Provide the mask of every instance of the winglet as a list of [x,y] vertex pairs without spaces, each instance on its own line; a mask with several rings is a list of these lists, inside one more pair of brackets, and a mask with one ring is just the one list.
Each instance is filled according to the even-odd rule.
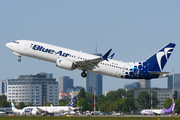
[[108,58],[111,59],[114,57],[115,53],[114,53]]
[[101,57],[105,60],[108,61],[108,59],[107,59],[112,49],[111,49],[103,56]]

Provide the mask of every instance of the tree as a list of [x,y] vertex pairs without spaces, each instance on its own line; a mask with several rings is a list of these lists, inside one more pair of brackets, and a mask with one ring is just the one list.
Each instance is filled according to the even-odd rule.
[[[136,104],[137,107],[143,109],[147,109],[151,108],[151,94],[148,94],[152,92],[151,91],[147,92],[149,91],[141,91],[139,94],[137,99],[136,100],[138,104]],[[153,97],[152,95],[153,99],[153,107],[156,108],[159,103],[158,99],[157,98],[157,92],[155,91],[153,91]]]
[[1,95],[0,98],[0,108],[2,103],[4,100],[7,100],[7,96],[5,95]]
[[116,100],[115,95],[115,91],[112,91],[108,92],[106,96],[106,100],[110,103]]
[[1,104],[1,107],[10,107],[10,102],[6,101],[8,100],[3,100]]
[[25,107],[25,103],[23,102],[19,102],[18,107],[18,109],[23,109]]
[[163,105],[166,109],[170,108],[170,107],[172,104],[172,99],[171,98],[168,98],[164,101]]
[[138,96],[136,100],[142,109],[147,109],[148,108],[150,103],[149,102],[150,99],[151,101],[149,93],[147,92],[149,91],[141,91]]
[[127,90],[127,91],[125,95],[126,98],[129,98],[134,99],[134,90],[139,90],[139,88],[133,88],[135,89],[131,89]]
[[118,101],[120,98],[124,98],[126,94],[126,91],[123,89],[117,89],[119,90],[115,91],[115,97],[116,99],[114,100]]
[[85,89],[83,88],[82,88],[79,93],[78,96],[79,99],[84,98],[86,99]]
[[90,111],[94,111],[94,103],[88,103],[88,110]]
[[30,102],[25,105],[27,106],[32,106],[34,105]]
[[97,97],[97,102],[98,100],[99,104],[102,104],[105,100],[106,102],[106,97],[104,95],[100,95]]
[[180,100],[176,99],[175,101],[174,99],[175,104],[175,108],[174,109],[176,113],[180,113]]
[[53,103],[49,102],[50,103],[47,102],[46,101],[45,106],[49,106],[54,105]]
[[118,100],[120,101],[117,102],[117,106],[119,111],[123,111],[123,108],[125,104],[125,100],[127,100],[122,98]]
[[108,111],[109,103],[108,105],[107,101],[104,101],[99,107],[98,109],[103,112],[108,112],[109,110]]
[[101,104],[102,105],[105,100],[106,102],[106,97],[103,95],[99,95],[97,98],[96,106],[97,106],[98,111],[101,111],[101,106],[102,108]]
[[86,92],[85,95],[86,95],[86,99],[88,103],[94,103],[94,94]]
[[[152,94],[154,95],[152,97],[153,97],[153,108],[157,108],[158,105],[159,104],[159,102],[157,97],[157,92],[156,91],[153,91],[153,93]],[[151,107],[151,101],[150,101],[149,109]],[[151,100],[151,99],[150,99]]]
[[5,95],[1,95],[0,97],[0,101],[2,101],[7,100],[7,96]]
[[135,104],[134,99],[128,98],[125,100],[124,108],[125,107],[126,112],[129,112],[135,108]]
[[126,98],[130,98],[134,99],[134,89],[131,89],[127,90],[126,95],[125,93]]
[[79,101],[80,108],[82,106],[83,107],[82,110],[84,111],[88,110],[88,103],[85,98],[81,98]]
[[59,101],[59,106],[66,106],[71,100],[72,99],[66,100],[62,99],[60,100]]

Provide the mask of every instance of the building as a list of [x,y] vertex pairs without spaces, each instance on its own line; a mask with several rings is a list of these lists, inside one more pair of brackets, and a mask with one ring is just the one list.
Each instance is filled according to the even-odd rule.
[[104,93],[104,96],[108,95],[107,94],[108,92],[109,94],[110,90],[106,90]]
[[[89,72],[87,72],[87,76],[84,80],[84,85],[85,91],[90,93],[94,93],[94,89],[96,89],[95,92],[96,90],[96,95],[101,95],[102,93],[102,75],[100,74]],[[97,52],[96,50],[96,54],[93,55],[102,56],[102,54],[97,54]]]
[[71,99],[79,94],[80,91],[71,91],[70,96],[71,94]]
[[45,103],[43,102],[50,102],[54,104],[55,105],[59,105],[59,92],[58,83],[55,78],[54,79],[52,74],[42,73],[41,73],[34,75],[30,74],[26,75],[21,75],[17,78],[13,79],[9,79],[7,87],[7,101],[14,101],[18,104],[20,102],[24,102],[25,104],[32,103],[34,106],[35,104],[35,95],[36,97],[36,105],[39,106],[43,104]]
[[74,86],[70,88],[67,88],[67,93],[71,93],[73,91],[79,91],[83,88],[80,86]]
[[67,92],[68,87],[69,88],[73,88],[73,79],[72,79],[68,76],[61,76],[63,77],[59,77],[59,93],[64,92],[68,93]]
[[0,83],[0,95],[7,95],[7,87],[8,79],[3,79],[5,80],[1,80]]
[[[158,106],[159,109],[165,108],[163,106],[164,101],[168,98],[171,98],[172,100],[172,89],[168,89],[164,88],[166,89],[162,88],[164,89],[160,88],[152,88],[152,90],[157,92],[157,97],[159,102],[160,102]],[[150,95],[150,93],[151,89],[141,89],[139,90],[134,90],[134,98],[135,100],[138,96],[141,90],[142,91],[148,91]],[[177,97],[177,92],[175,92],[176,94],[174,95],[176,100]]]
[[151,88],[151,80],[141,79],[139,81],[140,84],[140,88]]
[[[174,77],[174,89],[180,89],[180,74],[175,74]],[[173,83],[173,75],[169,75],[168,77],[167,86],[168,84],[168,89],[172,89]]]
[[64,92],[60,92],[59,95],[59,99],[65,99],[66,100],[71,99],[71,95],[68,93]]
[[87,72],[87,77],[85,79],[85,91],[90,93],[94,93],[94,89],[96,89],[95,92],[96,90],[96,95],[101,95],[102,93],[102,75],[100,74],[89,72]]
[[124,85],[124,89],[129,89],[140,88],[140,83],[139,82],[135,82],[131,84],[128,84]]

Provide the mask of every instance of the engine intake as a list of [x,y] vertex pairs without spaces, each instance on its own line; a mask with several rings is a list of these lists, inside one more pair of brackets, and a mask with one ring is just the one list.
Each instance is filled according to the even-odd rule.
[[63,58],[59,58],[58,60],[57,58],[56,65],[56,66],[64,69],[70,70],[74,70],[75,68],[75,64],[71,61]]

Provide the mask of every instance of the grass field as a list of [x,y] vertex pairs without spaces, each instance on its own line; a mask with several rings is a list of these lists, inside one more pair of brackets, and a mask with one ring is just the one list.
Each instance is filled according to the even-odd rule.
[[180,118],[174,117],[158,117],[160,118],[156,117],[64,117],[48,116],[44,117],[46,116],[0,116],[0,120],[180,120]]

